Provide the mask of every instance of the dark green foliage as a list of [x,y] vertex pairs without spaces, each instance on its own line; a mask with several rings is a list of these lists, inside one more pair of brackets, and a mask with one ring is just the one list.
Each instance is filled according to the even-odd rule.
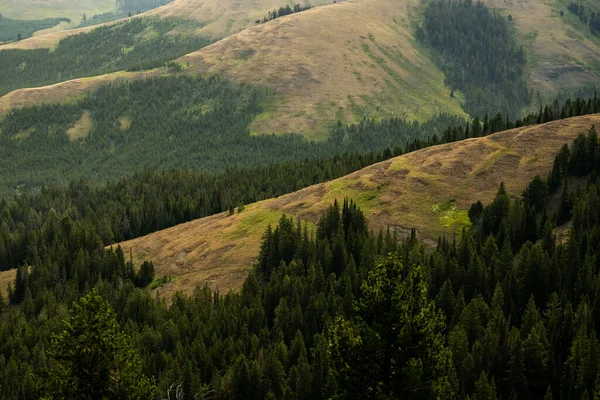
[[49,18],[41,20],[17,20],[6,18],[0,16],[0,42],[10,42],[31,37],[36,31],[50,28],[55,26],[62,22],[72,22],[67,18]]
[[61,40],[55,49],[19,50],[13,49],[0,51],[0,69],[3,73],[0,77],[0,96],[18,88],[40,86],[77,78],[125,70],[139,70],[150,69],[162,66],[167,62],[210,44],[210,39],[206,37],[174,35],[166,34],[183,23],[177,19],[135,18],[129,21],[109,26],[103,26],[86,33],[69,36]]
[[[35,187],[54,182],[64,183],[76,179],[84,178],[99,181],[130,174],[146,167],[162,169],[171,168],[191,168],[218,173],[233,167],[253,167],[294,160],[299,161],[328,158],[338,153],[363,153],[393,148],[387,158],[405,151],[417,149],[440,140],[428,141],[431,134],[440,134],[444,126],[457,125],[464,121],[444,114],[424,124],[418,124],[399,119],[393,119],[380,122],[368,121],[349,127],[336,127],[326,143],[310,143],[296,135],[250,135],[248,125],[259,112],[263,93],[249,86],[238,86],[220,78],[206,79],[180,76],[164,78],[153,78],[127,83],[120,83],[104,86],[81,101],[70,105],[45,105],[15,110],[0,121],[0,191],[13,190],[21,185]],[[71,142],[65,132],[78,121],[86,110],[93,121],[88,138]],[[122,130],[119,120],[126,117],[131,123],[128,129]]]
[[288,15],[308,10],[314,7],[309,4],[303,5],[297,4],[292,7],[288,5],[273,10],[268,12],[268,15],[261,20],[255,21],[258,23],[265,23],[278,18]]
[[149,285],[154,279],[155,275],[155,271],[153,263],[150,261],[144,261],[141,265],[136,277],[135,278],[137,287],[145,287]]
[[[584,160],[578,178],[587,177],[587,184],[570,194],[572,223],[569,240],[550,245],[546,237],[554,223],[553,217],[544,217],[523,199],[512,199],[501,185],[495,200],[484,208],[472,231],[465,231],[458,242],[440,238],[437,247],[426,249],[413,234],[399,243],[390,232],[372,235],[361,212],[351,201],[335,202],[312,230],[283,216],[276,227],[266,230],[255,267],[238,293],[221,294],[204,287],[187,296],[177,293],[170,303],[156,300],[148,290],[135,287],[134,267],[120,249],[105,249],[103,243],[127,228],[140,232],[139,221],[146,227],[190,217],[177,215],[197,194],[192,183],[182,185],[182,194],[177,193],[177,184],[188,182],[186,172],[147,173],[100,189],[78,181],[67,188],[43,189],[39,195],[24,193],[11,202],[1,201],[0,246],[4,259],[21,266],[10,294],[12,304],[0,313],[0,399],[34,398],[63,392],[67,398],[100,397],[107,384],[103,371],[117,364],[124,380],[139,390],[145,376],[155,379],[158,389],[147,398],[179,394],[184,398],[280,398],[323,399],[361,396],[392,399],[449,397],[479,399],[563,398],[577,400],[598,392],[600,349],[595,329],[598,324],[598,250],[600,246],[600,205],[597,155]],[[573,165],[574,146],[593,150],[599,143],[592,132],[557,157],[557,165]],[[94,292],[77,306],[63,328],[68,306],[94,289],[109,302],[116,316]],[[205,177],[207,184],[243,191],[221,177],[222,181]],[[106,362],[87,362],[96,368],[80,368],[80,360],[93,353]],[[546,197],[543,211],[550,208],[561,186]],[[92,384],[82,396],[64,391],[81,389]],[[271,181],[272,187],[283,187],[284,179]],[[558,180],[563,183],[571,172],[563,171]],[[227,198],[221,208],[237,202]],[[348,372],[345,360],[357,367]],[[145,214],[138,214],[146,201]],[[346,380],[344,371],[354,374]]]
[[434,302],[428,298],[425,278],[421,267],[406,268],[396,256],[388,256],[377,263],[361,286],[361,295],[356,304],[356,320],[351,322],[339,317],[331,332],[330,345],[332,372],[338,383],[338,398],[393,399],[455,399],[456,393],[451,351],[446,347],[442,332],[445,326],[443,314],[435,308]]
[[492,12],[481,2],[475,3],[471,0],[433,0],[426,3],[424,29],[427,42],[440,52],[440,64],[446,76],[446,83],[449,87],[461,89],[466,94],[465,109],[469,114],[481,117],[492,111],[501,111],[501,115],[519,115],[523,107],[530,103],[530,97],[523,71],[526,62],[524,49],[520,47],[511,32],[510,22],[505,18]]
[[150,398],[155,390],[152,381],[143,375],[141,359],[130,338],[120,331],[114,312],[106,301],[102,299],[96,291],[92,291],[73,305],[69,318],[63,322],[63,331],[54,337],[48,352],[51,365],[47,384],[49,399],[137,399],[141,400]]

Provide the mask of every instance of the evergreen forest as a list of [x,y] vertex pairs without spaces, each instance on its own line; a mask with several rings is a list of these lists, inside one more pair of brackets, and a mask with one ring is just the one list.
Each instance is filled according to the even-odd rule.
[[[269,167],[229,172],[217,177],[182,171],[157,172],[147,171],[100,188],[82,180],[65,187],[48,187],[35,194],[25,191],[11,200],[1,200],[1,258],[4,267],[17,267],[17,277],[0,303],[0,399],[54,398],[162,398],[268,398],[318,399],[323,398],[410,398],[486,399],[539,398],[592,399],[599,391],[598,339],[595,330],[598,284],[598,183],[600,143],[594,127],[559,152],[547,178],[536,177],[519,198],[509,197],[501,184],[495,200],[486,206],[476,201],[468,212],[473,226],[458,237],[440,237],[435,248],[425,247],[414,234],[400,242],[394,232],[370,232],[364,216],[351,200],[336,201],[313,228],[284,216],[265,232],[255,265],[239,293],[219,293],[200,286],[192,296],[176,295],[171,302],[154,298],[145,286],[161,284],[151,263],[136,264],[119,248],[108,248],[104,245],[227,208],[227,204],[286,191],[285,181],[330,178],[314,173],[325,170],[333,175],[393,155],[393,150],[369,156],[341,156],[303,171],[290,164],[279,177],[265,182]],[[511,127],[500,117],[450,129],[424,145],[482,135]],[[529,115],[527,122],[534,123],[595,111],[600,100],[577,101]],[[555,227],[568,227],[568,239],[557,240]]]
[[445,75],[446,85],[452,89],[451,96],[456,89],[464,92],[466,98],[462,107],[470,114],[482,118],[486,114],[498,111],[506,115],[519,116],[523,108],[531,103],[531,94],[524,75],[526,60],[525,49],[517,43],[510,20],[489,9],[479,1],[475,3],[471,0],[448,1],[444,0],[425,1],[424,22],[422,27],[418,27],[415,35],[417,40],[424,41],[437,50],[439,54],[439,63]]
[[72,22],[67,18],[50,18],[39,20],[17,20],[4,17],[0,15],[0,43],[7,42],[19,41],[30,37],[37,31],[54,27],[55,26],[62,22]]
[[138,17],[127,21],[96,28],[89,32],[68,36],[62,39],[54,49],[42,49],[28,50],[16,49],[0,50],[0,95],[25,87],[38,87],[71,79],[104,74],[126,70],[134,71],[151,69],[163,66],[170,61],[210,44],[211,40],[207,37],[176,34],[169,34],[174,28],[183,26],[200,27],[196,22],[183,22],[173,18],[162,19],[146,17]]
[[295,134],[269,135],[251,135],[249,126],[255,116],[263,112],[263,101],[270,93],[247,85],[237,85],[218,77],[206,78],[177,75],[129,82],[119,82],[103,86],[83,99],[70,104],[49,104],[13,110],[0,121],[0,194],[9,195],[26,187],[35,190],[44,185],[83,179],[96,183],[127,176],[147,168],[163,170],[174,168],[192,169],[214,174],[233,168],[252,168],[281,163],[328,159],[339,154],[362,154],[396,148],[395,154],[434,144],[464,139],[524,125],[595,112],[600,108],[598,99],[568,101],[561,105],[557,102],[519,120],[509,120],[499,113],[490,118],[476,119],[468,124],[460,118],[442,114],[422,124],[398,118],[377,121],[367,119],[355,125],[345,126],[339,123],[331,129],[328,140],[321,142],[310,142]]

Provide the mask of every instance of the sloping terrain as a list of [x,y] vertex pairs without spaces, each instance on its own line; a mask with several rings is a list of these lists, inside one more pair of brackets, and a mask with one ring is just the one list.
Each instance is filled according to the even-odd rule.
[[[578,18],[567,12],[568,0],[482,0],[487,6],[498,9],[507,16],[511,15],[516,27],[520,41],[529,49],[529,72],[532,89],[537,90],[551,98],[559,90],[580,89],[584,87],[600,86],[600,37],[593,37],[585,25],[575,26],[568,21]],[[592,0],[595,8],[600,9],[600,4]],[[564,15],[559,15],[562,10]]]
[[[176,0],[168,4],[141,14],[140,16],[157,16],[163,18],[173,17],[203,23],[204,27],[194,33],[202,35],[207,34],[216,39],[225,37],[255,24],[256,19],[261,19],[270,11],[290,3],[284,0],[257,0],[253,1],[237,0]],[[64,30],[37,35],[31,38],[16,43],[0,46],[0,49],[15,48],[25,49],[48,48],[54,48],[63,37],[89,31],[104,24],[84,28]],[[0,9],[16,9],[13,3],[20,3],[16,0],[0,0]],[[330,3],[330,0],[313,0],[309,3],[315,6]],[[64,5],[66,15],[50,13],[55,16],[68,16],[72,14],[70,6]],[[114,1],[102,0],[99,4],[105,2],[112,5],[112,9],[107,7],[105,11],[111,11],[115,6]],[[76,17],[80,18],[85,11],[83,7]],[[38,14],[33,13],[29,14],[25,13],[29,19]],[[72,0],[63,0],[63,3],[72,3]],[[88,17],[94,14],[88,12]],[[59,9],[58,5],[52,9]],[[2,2],[7,2],[6,6]]]
[[148,77],[155,76],[160,73],[160,69],[142,72],[120,72],[94,77],[83,78],[75,79],[44,87],[40,88],[27,88],[14,91],[4,96],[0,97],[0,114],[6,113],[12,108],[21,108],[36,105],[42,103],[69,102],[78,100],[87,93],[100,85],[120,80],[133,80]]
[[271,88],[276,98],[270,109],[255,121],[254,130],[260,133],[299,132],[311,138],[320,138],[325,127],[338,121],[355,122],[359,119],[397,116],[425,120],[440,112],[462,114],[458,99],[450,98],[450,90],[445,87],[443,74],[433,63],[427,52],[416,45],[411,26],[411,8],[418,2],[407,0],[392,3],[382,0],[364,0],[320,7],[291,16],[280,18],[267,24],[247,30],[182,58],[182,62],[190,66],[185,70],[191,73],[225,74],[237,81],[252,83]]
[[160,294],[168,296],[179,290],[189,293],[198,285],[207,283],[223,291],[240,287],[258,252],[262,234],[269,225],[275,225],[282,214],[298,217],[311,226],[334,200],[353,199],[364,211],[371,228],[376,231],[389,227],[401,237],[407,235],[415,227],[420,237],[430,244],[441,234],[453,235],[469,223],[466,213],[471,204],[479,199],[486,204],[493,198],[502,180],[510,194],[519,195],[535,175],[546,176],[551,168],[555,155],[563,144],[571,142],[577,135],[587,132],[591,126],[600,124],[600,114],[574,118],[502,132],[484,138],[472,139],[422,150],[374,165],[342,178],[327,183],[316,185],[288,195],[247,206],[243,212],[230,216],[224,213],[184,224],[121,244],[126,254],[132,249],[136,265],[147,258],[155,263],[157,277],[167,276],[173,278],[171,282],[157,289]]
[[0,0],[0,14],[7,18],[23,20],[35,20],[47,18],[65,17],[71,19],[72,23],[61,23],[59,29],[67,29],[78,25],[84,13],[89,17],[93,15],[116,10],[116,4],[115,0]]
[[[251,129],[256,133],[298,132],[312,139],[324,139],[329,127],[339,120],[350,123],[359,121],[363,118],[394,117],[406,117],[422,121],[442,112],[464,115],[457,97],[453,99],[444,84],[444,76],[434,64],[426,51],[415,45],[409,15],[411,7],[417,0],[406,0],[394,4],[381,0],[362,0],[320,7],[284,17],[246,30],[184,57],[180,61],[186,74],[222,74],[236,81],[267,87],[272,95],[265,105],[265,112],[257,118]],[[1,100],[4,109],[14,104],[33,104],[43,99],[61,100],[66,97],[82,94],[82,90],[74,89],[76,93],[56,85],[29,91],[19,91],[11,93]],[[87,82],[88,91],[102,83],[105,78],[99,77]],[[41,95],[42,91],[59,92]],[[20,103],[14,103],[12,99],[20,99]]]

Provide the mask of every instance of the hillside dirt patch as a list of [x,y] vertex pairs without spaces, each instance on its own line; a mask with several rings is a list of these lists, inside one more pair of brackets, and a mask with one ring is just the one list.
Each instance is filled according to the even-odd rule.
[[85,110],[82,115],[80,119],[70,128],[66,131],[67,137],[68,135],[70,141],[74,141],[81,140],[87,137],[91,131],[93,127],[93,122],[91,114],[88,110]]

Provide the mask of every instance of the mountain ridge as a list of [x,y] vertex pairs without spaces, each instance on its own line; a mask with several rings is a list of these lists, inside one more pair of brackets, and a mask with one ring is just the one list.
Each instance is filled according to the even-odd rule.
[[283,214],[299,219],[312,228],[320,215],[335,200],[352,199],[364,212],[370,227],[376,231],[391,226],[400,238],[407,235],[416,227],[419,236],[432,246],[440,234],[454,235],[469,224],[466,213],[471,204],[479,200],[485,204],[494,198],[499,184],[503,181],[509,193],[518,197],[536,174],[545,178],[550,171],[555,155],[563,144],[569,143],[577,136],[600,124],[600,114],[595,114],[509,130],[484,137],[436,146],[406,154],[371,166],[344,177],[272,199],[246,206],[243,212],[230,215],[223,213],[193,221],[119,244],[127,255],[131,250],[137,265],[143,260],[150,260],[156,265],[156,277],[168,276],[175,279],[157,290],[159,294],[169,297],[179,290],[189,294],[198,285],[208,283],[222,291],[239,289],[258,251],[261,238],[268,225],[274,226]]

